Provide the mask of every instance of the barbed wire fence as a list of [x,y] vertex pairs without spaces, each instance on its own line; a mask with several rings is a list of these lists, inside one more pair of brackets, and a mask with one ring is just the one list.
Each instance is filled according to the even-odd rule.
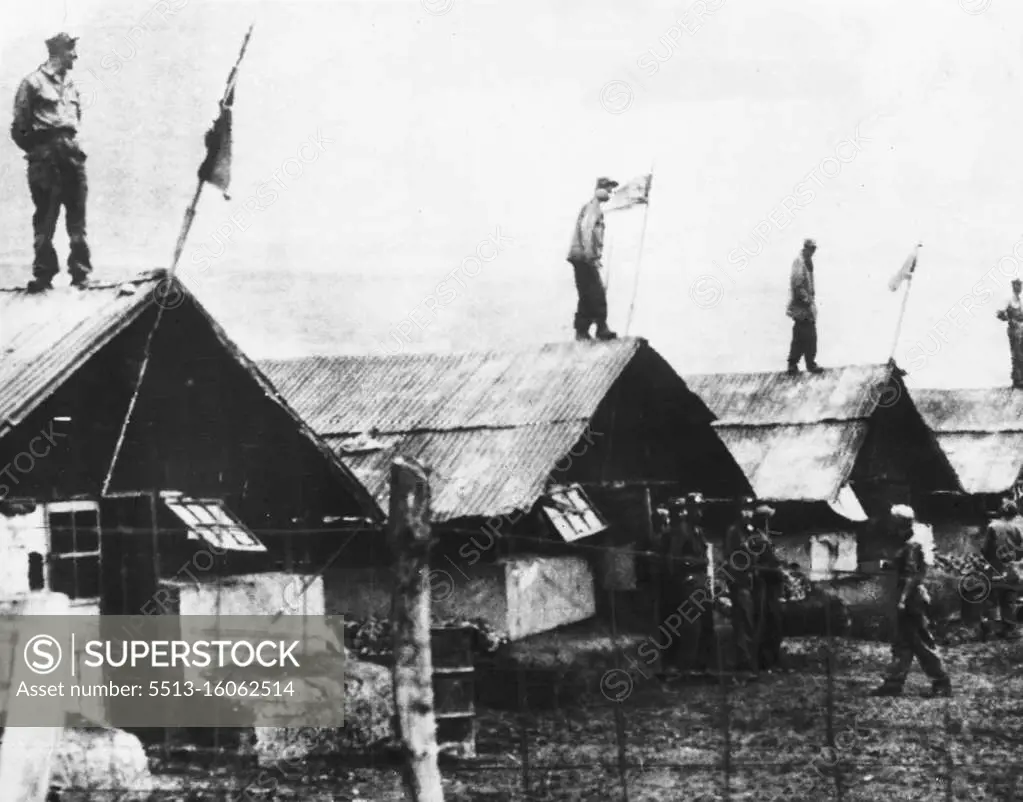
[[[954,698],[929,701],[909,694],[901,700],[866,702],[864,698],[885,667],[889,645],[850,640],[837,595],[817,588],[809,599],[786,602],[786,628],[812,637],[788,637],[782,671],[737,679],[732,667],[732,646],[726,612],[716,608],[715,667],[710,673],[667,676],[647,662],[637,667],[636,643],[652,643],[659,661],[665,651],[646,633],[636,633],[634,616],[609,592],[603,623],[592,628],[590,639],[607,640],[599,657],[535,663],[480,657],[478,686],[489,693],[508,681],[508,700],[478,705],[480,731],[478,757],[441,763],[453,799],[618,799],[767,800],[856,800],[896,794],[893,798],[1023,800],[1023,764],[1006,756],[1022,752],[1020,688],[1011,684],[1021,676],[1008,658],[993,658],[989,676],[958,673]],[[289,798],[334,799],[357,782],[378,786],[393,778],[394,799],[401,799],[397,757],[377,754],[328,756],[334,741],[331,732],[306,732],[313,748],[280,755],[272,764],[260,764],[254,753],[251,731],[219,727],[202,733],[165,732],[148,746],[147,765],[155,781],[145,789],[133,788],[132,772],[141,768],[116,747],[117,734],[106,735],[108,771],[85,771],[93,780],[59,790],[59,800],[233,802]],[[965,563],[966,574],[946,576],[960,603],[985,604],[993,586],[989,578]],[[65,761],[94,766],[105,751],[72,736],[64,749]],[[854,663],[854,652],[863,646],[875,658],[868,668]],[[606,680],[611,671],[625,685],[615,694]],[[991,646],[974,646],[973,660],[980,660]],[[916,786],[917,797],[898,795]],[[691,638],[692,626],[674,637]]]

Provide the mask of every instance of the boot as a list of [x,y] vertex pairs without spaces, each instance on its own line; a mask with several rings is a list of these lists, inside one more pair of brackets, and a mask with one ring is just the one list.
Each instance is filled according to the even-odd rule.
[[902,687],[885,681],[881,685],[870,692],[870,696],[875,697],[894,697],[901,696],[903,691]]
[[600,324],[597,328],[596,334],[597,340],[606,341],[617,339],[618,334],[609,329],[606,324]]
[[787,370],[787,374],[791,376],[796,376],[800,374],[800,372],[797,364],[790,363]]
[[27,292],[31,294],[37,294],[52,289],[52,281],[38,278],[33,278],[28,284],[26,288]]
[[815,363],[807,366],[808,372],[815,375],[823,373],[825,370]]
[[593,339],[587,331],[581,331],[577,330],[574,338],[578,341],[589,341]]
[[924,695],[928,698],[950,698],[952,694],[950,679],[946,678],[942,680],[933,681],[931,690]]

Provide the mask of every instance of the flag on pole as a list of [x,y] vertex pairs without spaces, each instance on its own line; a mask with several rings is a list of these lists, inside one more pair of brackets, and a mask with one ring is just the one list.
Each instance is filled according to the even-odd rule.
[[223,192],[225,199],[230,200],[228,193],[231,173],[232,129],[232,107],[234,99],[234,88],[232,87],[220,105],[220,114],[205,135],[205,142],[207,154],[198,174],[200,180],[212,184]]
[[910,279],[916,268],[918,259],[918,252],[922,244],[918,244],[906,260],[900,270],[893,276],[888,285],[890,291],[896,292],[902,284]]
[[640,205],[648,204],[650,190],[652,182],[652,173],[635,177],[616,188],[611,198],[604,208],[604,212],[627,209]]

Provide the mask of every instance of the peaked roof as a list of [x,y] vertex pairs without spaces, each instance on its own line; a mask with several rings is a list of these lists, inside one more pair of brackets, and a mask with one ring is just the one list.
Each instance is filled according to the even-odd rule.
[[253,361],[247,358],[182,283],[161,269],[139,274],[125,281],[113,283],[94,282],[84,289],[57,287],[45,293],[33,295],[20,288],[0,288],[0,437],[6,436],[100,350],[154,305],[162,303],[168,311],[189,300],[205,319],[226,350],[261,387],[268,398],[276,404],[293,420],[298,431],[322,453],[341,482],[346,485],[368,513],[380,518],[381,512],[367,491],[332,451],[280,396]]
[[1013,487],[1023,471],[1023,390],[1009,387],[976,389],[918,389],[912,391],[912,395],[926,422],[935,434],[965,491],[970,494],[989,494],[1004,493]]
[[644,339],[632,338],[603,343],[570,342],[479,353],[320,357],[267,361],[259,363],[275,385],[321,436],[345,454],[345,459],[383,507],[387,503],[390,461],[399,454],[416,458],[429,466],[437,480],[433,489],[432,508],[434,520],[497,515],[530,508],[543,493],[554,467],[582,440],[600,404],[630,364],[640,360],[651,377],[651,392],[665,393],[686,405],[685,415],[691,422],[709,424],[714,416],[670,366]]
[[897,371],[890,364],[831,368],[818,375],[803,373],[793,377],[784,372],[702,374],[685,376],[688,386],[706,402],[718,419],[713,426],[739,463],[758,497],[776,501],[832,501],[850,476],[867,433],[870,418],[880,405],[890,406],[906,395]]

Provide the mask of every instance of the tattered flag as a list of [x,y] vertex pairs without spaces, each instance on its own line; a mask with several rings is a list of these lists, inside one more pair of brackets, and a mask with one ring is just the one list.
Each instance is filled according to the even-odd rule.
[[225,199],[230,200],[228,193],[231,175],[232,133],[232,107],[234,99],[234,88],[232,87],[225,100],[221,103],[220,114],[205,135],[206,157],[198,172],[199,179],[217,187],[223,192]]

